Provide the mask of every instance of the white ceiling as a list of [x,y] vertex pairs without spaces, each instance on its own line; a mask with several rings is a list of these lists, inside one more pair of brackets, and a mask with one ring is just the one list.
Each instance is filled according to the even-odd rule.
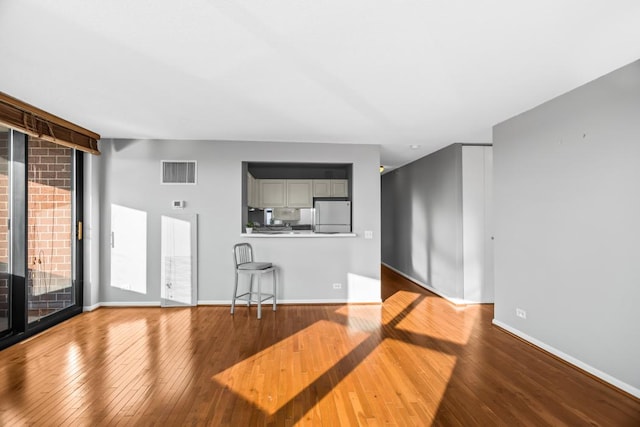
[[371,0],[189,0],[0,0],[0,90],[100,134],[104,137],[312,142],[381,144],[381,163],[394,168],[454,142],[491,142],[491,126],[640,58],[640,1],[634,0],[484,0],[387,1]]

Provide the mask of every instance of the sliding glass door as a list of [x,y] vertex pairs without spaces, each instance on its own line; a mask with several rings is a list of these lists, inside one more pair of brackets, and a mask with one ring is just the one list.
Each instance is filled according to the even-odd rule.
[[82,219],[81,198],[82,155],[72,149],[37,138],[28,136],[18,131],[0,128],[0,348],[3,348],[81,312],[82,308],[82,258],[81,236],[78,225]]
[[30,323],[76,304],[76,294],[74,290],[73,263],[73,233],[74,229],[73,212],[73,149],[35,138],[29,138],[28,147],[28,186],[27,190],[28,198],[27,216],[28,220],[27,245],[28,276],[27,280],[28,298],[28,319]]
[[11,308],[10,303],[11,299],[10,290],[10,278],[9,274],[10,262],[9,256],[10,252],[8,227],[10,210],[9,201],[10,190],[9,173],[9,129],[0,127],[0,336],[4,335],[10,330],[11,324]]

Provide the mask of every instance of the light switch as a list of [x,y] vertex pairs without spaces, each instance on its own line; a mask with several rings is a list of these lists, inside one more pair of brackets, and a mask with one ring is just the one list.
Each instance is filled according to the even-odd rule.
[[373,239],[373,231],[369,230],[366,230],[364,233],[364,238],[367,239]]

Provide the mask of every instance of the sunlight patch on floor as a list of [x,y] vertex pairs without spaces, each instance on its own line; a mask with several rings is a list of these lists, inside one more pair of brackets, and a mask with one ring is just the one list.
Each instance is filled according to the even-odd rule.
[[[385,423],[397,425],[430,425],[436,415],[456,363],[457,358],[434,350],[392,339],[385,339],[347,375],[340,382],[317,406],[334,406],[338,413],[348,414],[355,413],[358,425],[375,425]],[[398,359],[397,354],[411,354],[410,359]]]
[[[396,328],[403,331],[428,336],[432,338],[464,345],[468,342],[480,312],[480,306],[475,306],[457,307],[453,306],[448,302],[440,298],[431,298],[427,297],[421,301],[403,318],[397,323]],[[452,323],[446,324],[439,320],[443,312],[453,310],[460,312]]]
[[353,304],[348,304],[338,308],[335,312],[345,317],[349,331],[354,333],[365,332],[373,332],[379,330],[381,324],[382,312],[382,305],[376,304],[367,304],[363,305]]
[[396,292],[384,302],[382,316],[382,321],[385,325],[394,320],[404,312],[409,312],[409,307],[423,296],[419,293],[401,290]]
[[71,343],[67,351],[66,364],[66,368],[65,370],[67,375],[73,375],[83,364],[80,356],[80,352],[81,352],[76,343]]
[[291,336],[215,375],[212,379],[231,390],[269,414],[273,414],[284,405],[297,396],[317,379],[330,369],[362,342],[368,338],[369,334],[364,332],[357,333],[342,325],[329,321],[321,320]]

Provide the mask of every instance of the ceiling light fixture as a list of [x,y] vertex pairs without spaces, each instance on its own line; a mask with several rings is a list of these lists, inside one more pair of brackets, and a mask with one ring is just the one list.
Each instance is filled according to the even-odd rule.
[[414,144],[412,145],[410,145],[410,149],[415,150],[419,149],[422,146]]

